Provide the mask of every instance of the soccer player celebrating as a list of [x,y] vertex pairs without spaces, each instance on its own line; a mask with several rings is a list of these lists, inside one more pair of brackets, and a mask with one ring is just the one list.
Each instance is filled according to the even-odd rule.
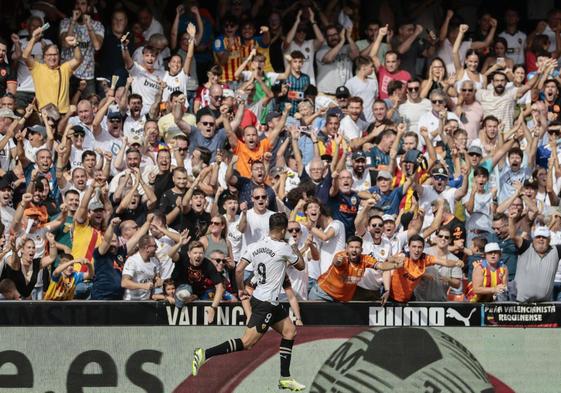
[[243,273],[247,265],[253,264],[257,277],[257,286],[250,300],[252,312],[243,337],[226,341],[219,345],[205,350],[201,348],[195,349],[192,365],[192,373],[195,377],[202,365],[211,357],[252,348],[262,337],[270,326],[282,336],[280,347],[281,377],[277,386],[281,389],[287,389],[293,391],[301,391],[306,387],[290,377],[290,362],[296,329],[290,318],[287,310],[278,300],[286,272],[287,263],[302,271],[305,266],[303,258],[296,246],[289,246],[284,240],[288,225],[288,219],[284,213],[275,213],[269,219],[269,237],[249,245],[236,268],[236,278],[238,286],[240,299],[248,296],[244,289]]

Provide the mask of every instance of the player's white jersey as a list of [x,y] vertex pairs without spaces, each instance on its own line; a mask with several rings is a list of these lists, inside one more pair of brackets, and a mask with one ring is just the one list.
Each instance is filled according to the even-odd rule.
[[278,304],[278,297],[281,290],[284,279],[287,266],[287,262],[293,265],[298,261],[298,257],[287,243],[283,241],[277,241],[268,237],[255,243],[248,245],[241,257],[254,266],[254,273],[257,278],[257,287],[253,293],[254,297],[259,300],[269,302],[273,304]]

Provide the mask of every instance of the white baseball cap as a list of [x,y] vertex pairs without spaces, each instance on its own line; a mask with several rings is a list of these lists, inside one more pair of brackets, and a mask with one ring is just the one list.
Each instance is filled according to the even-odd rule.
[[496,251],[501,252],[501,249],[498,244],[499,243],[493,242],[486,244],[484,250],[485,253],[498,252]]
[[538,228],[537,226],[533,233],[533,238],[540,237],[550,238],[551,236],[550,229],[544,226],[539,226]]

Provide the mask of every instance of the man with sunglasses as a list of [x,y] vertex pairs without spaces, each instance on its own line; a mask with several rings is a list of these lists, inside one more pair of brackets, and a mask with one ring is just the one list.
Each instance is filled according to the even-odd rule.
[[[422,115],[419,119],[417,133],[421,136],[421,128],[425,128],[429,131],[429,135],[434,135],[434,132],[438,130],[440,126],[441,118],[443,118],[445,123],[448,120],[456,120],[459,124],[460,120],[455,113],[448,111],[447,106],[448,98],[445,92],[440,89],[435,89],[430,93],[429,98],[431,102],[431,110]],[[420,138],[420,145],[425,146],[424,138]],[[437,136],[432,138],[434,142],[441,139]]]
[[531,79],[525,84],[517,88],[506,89],[508,79],[505,73],[501,72],[497,72],[493,75],[492,84],[493,88],[480,90],[476,91],[476,100],[481,103],[483,110],[485,116],[493,115],[503,123],[506,131],[508,131],[513,127],[515,106],[518,99],[522,97],[525,93],[534,87],[542,75],[542,70],[538,69],[535,77]]
[[[414,292],[415,300],[420,301],[446,301],[451,297],[463,302],[462,282],[463,274],[461,267],[457,266],[450,267],[436,264],[432,266],[427,267],[422,279]],[[426,254],[451,260],[460,261],[457,257],[449,251],[449,247],[451,239],[451,231],[446,227],[442,227],[437,230],[434,245],[427,250]]]
[[415,78],[407,82],[407,96],[406,101],[400,104],[398,110],[399,115],[404,122],[408,125],[409,130],[417,130],[420,117],[431,109],[431,102],[426,98],[422,98],[420,94],[420,87],[421,83],[419,79]]
[[[387,260],[392,254],[392,244],[383,234],[384,223],[381,215],[375,214],[366,219],[373,206],[373,200],[365,205],[357,217],[357,226],[356,235],[363,239],[363,253],[371,256],[378,261],[383,262]],[[376,300],[380,298],[383,285],[383,277],[381,271],[371,269],[367,269],[358,284],[353,300]]]
[[455,104],[454,112],[460,119],[462,127],[468,132],[468,144],[470,144],[473,140],[478,138],[481,121],[483,120],[483,109],[480,103],[475,100],[475,94],[476,88],[474,82],[469,80],[462,81],[458,97],[455,101],[456,105]]

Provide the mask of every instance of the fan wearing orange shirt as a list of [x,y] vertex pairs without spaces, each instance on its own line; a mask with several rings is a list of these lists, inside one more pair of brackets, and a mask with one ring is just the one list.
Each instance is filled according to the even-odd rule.
[[376,259],[369,255],[362,254],[362,238],[355,236],[350,236],[346,244],[346,249],[338,252],[334,256],[332,264],[327,271],[318,278],[317,285],[313,286],[309,296],[309,300],[323,300],[345,302],[352,300],[358,283],[363,276],[367,268],[372,268],[385,271],[391,270],[400,267],[403,262],[403,256],[393,256],[384,262],[378,262]]
[[284,111],[281,117],[273,128],[266,137],[260,140],[257,129],[252,126],[245,127],[243,131],[243,142],[235,138],[230,138],[229,141],[235,155],[239,157],[236,169],[241,176],[251,178],[251,163],[258,161],[263,161],[264,154],[272,149],[284,127],[291,108],[291,104],[285,104]]
[[424,274],[427,267],[436,264],[449,267],[455,267],[453,266],[463,267],[463,261],[451,260],[444,258],[427,255],[423,252],[425,243],[423,236],[415,235],[410,238],[408,243],[409,249],[409,253],[402,266],[392,271],[391,276],[390,287],[386,289],[383,297],[384,299],[388,297],[397,302],[407,302],[411,300],[415,288]]

